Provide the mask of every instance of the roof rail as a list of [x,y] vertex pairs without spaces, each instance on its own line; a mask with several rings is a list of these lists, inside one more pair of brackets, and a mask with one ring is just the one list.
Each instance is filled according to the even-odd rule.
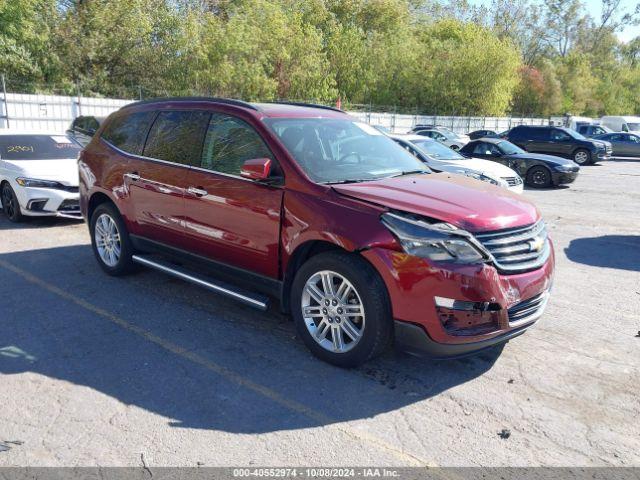
[[183,101],[187,102],[192,101],[204,101],[238,106],[251,109],[256,111],[260,110],[255,105],[241,100],[218,97],[209,97],[195,96],[193,97],[161,97],[138,101],[126,105],[121,108],[123,108],[154,103]]
[[345,113],[344,110],[335,107],[318,104],[300,102],[278,101],[272,102],[265,102],[268,103],[279,104],[296,106],[316,108],[330,110]]

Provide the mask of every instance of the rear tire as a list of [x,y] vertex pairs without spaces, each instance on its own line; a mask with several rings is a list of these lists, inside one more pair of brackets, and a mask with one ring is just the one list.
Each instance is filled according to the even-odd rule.
[[108,274],[114,276],[120,276],[131,272],[135,266],[132,260],[133,248],[123,220],[116,207],[110,203],[103,203],[98,206],[93,213],[90,220],[90,232],[93,252],[101,268]]
[[393,323],[389,299],[384,283],[373,267],[359,255],[345,252],[328,252],[314,256],[299,269],[293,281],[291,292],[291,309],[298,333],[314,355],[327,362],[343,368],[356,367],[381,354],[390,344],[393,331]]
[[546,167],[540,166],[534,166],[528,171],[526,176],[527,184],[535,188],[549,188],[552,184],[552,179],[551,172]]
[[573,157],[574,162],[581,166],[586,165],[592,164],[592,158],[591,154],[588,150],[584,149],[579,149],[574,152]]
[[23,220],[20,204],[14,191],[8,182],[5,182],[2,186],[0,196],[1,194],[2,206],[4,213],[11,222],[17,223]]

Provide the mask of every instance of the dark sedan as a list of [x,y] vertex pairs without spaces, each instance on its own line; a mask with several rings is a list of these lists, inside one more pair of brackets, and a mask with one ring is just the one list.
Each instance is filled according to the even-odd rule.
[[496,132],[492,130],[479,130],[471,132],[468,135],[471,140],[474,140],[486,137],[490,137],[495,138],[499,136],[500,135]]
[[596,139],[603,140],[611,143],[613,152],[612,155],[616,157],[640,157],[640,136],[632,133],[627,133],[622,132],[618,133],[607,133],[593,137]]
[[549,155],[529,153],[508,141],[498,138],[484,138],[471,141],[460,150],[462,154],[494,161],[502,164],[514,170],[525,180],[525,184],[538,188],[547,188],[551,186],[571,183],[577,178],[580,168],[576,163],[571,160]]

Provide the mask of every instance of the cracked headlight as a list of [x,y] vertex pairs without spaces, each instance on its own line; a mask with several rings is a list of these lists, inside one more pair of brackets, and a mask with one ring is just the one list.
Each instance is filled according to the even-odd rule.
[[487,260],[486,254],[482,251],[482,247],[474,245],[473,237],[467,232],[446,223],[430,224],[422,220],[418,220],[393,213],[384,213],[382,217],[382,222],[399,240],[405,252],[411,255],[436,261],[442,261],[467,264],[481,263]]

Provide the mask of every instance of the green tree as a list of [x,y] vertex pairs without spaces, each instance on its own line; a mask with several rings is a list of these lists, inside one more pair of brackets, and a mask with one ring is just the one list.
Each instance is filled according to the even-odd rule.
[[26,91],[32,91],[38,89],[38,83],[50,81],[55,75],[57,62],[56,52],[49,49],[49,44],[51,36],[51,28],[57,20],[56,2],[52,0],[0,0],[0,73],[5,73],[13,85]]

